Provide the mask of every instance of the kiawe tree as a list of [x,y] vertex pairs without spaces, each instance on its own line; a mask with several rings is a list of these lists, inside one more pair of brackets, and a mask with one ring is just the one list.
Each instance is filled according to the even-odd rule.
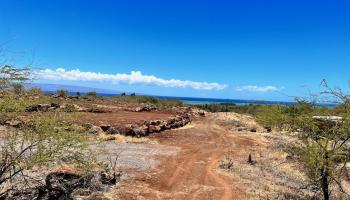
[[[88,169],[94,162],[88,162],[86,143],[86,137],[82,128],[74,124],[74,115],[69,115],[65,113],[53,111],[54,112],[38,113],[34,116],[27,116],[25,122],[17,123],[15,127],[9,126],[1,131],[0,154],[0,199],[6,198],[9,193],[14,190],[19,191],[23,190],[23,184],[17,183],[31,183],[28,171],[43,166],[50,166],[62,163],[79,166],[81,168]],[[0,68],[0,91],[3,95],[0,95],[0,115],[2,120],[9,116],[11,120],[16,120],[24,110],[29,100],[25,98],[14,98],[16,92],[22,91],[24,83],[30,79],[31,74],[29,68],[15,68],[7,65]]]
[[[336,190],[349,198],[350,196],[343,184],[344,179],[347,175],[347,165],[350,160],[350,107],[348,106],[350,101],[350,96],[337,89],[333,89],[324,84],[325,90],[322,95],[326,94],[333,100],[337,99],[339,104],[336,108],[325,108],[312,102],[303,101],[295,105],[287,106],[276,106],[276,109],[270,109],[269,114],[265,114],[266,117],[264,122],[277,128],[287,130],[295,136],[299,138],[299,143],[293,145],[291,151],[300,163],[305,175],[309,178],[310,186],[320,192],[325,200],[329,200]],[[259,118],[264,119],[264,114]]]
[[15,85],[15,86],[22,85],[22,84],[30,79],[30,74],[31,76],[30,69],[28,68],[17,68],[7,65],[3,65],[5,66],[0,67],[0,90],[3,90],[8,89]]

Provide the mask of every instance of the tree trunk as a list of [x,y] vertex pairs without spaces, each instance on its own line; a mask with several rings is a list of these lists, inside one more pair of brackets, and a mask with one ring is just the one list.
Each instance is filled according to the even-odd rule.
[[324,170],[322,174],[322,178],[321,182],[322,181],[321,185],[323,193],[324,199],[325,200],[329,200],[329,186],[328,175],[328,171],[326,170]]
[[[324,200],[329,200],[330,196],[329,187],[329,172],[327,166],[328,166],[327,163],[328,163],[327,161],[325,167],[324,165],[321,173],[321,185],[324,198]],[[324,160],[328,161],[328,154],[326,154],[325,158],[327,158]]]

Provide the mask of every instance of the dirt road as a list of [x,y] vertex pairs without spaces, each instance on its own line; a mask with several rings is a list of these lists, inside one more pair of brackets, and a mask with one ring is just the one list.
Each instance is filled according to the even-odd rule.
[[190,199],[210,199],[221,200],[244,199],[244,191],[237,186],[232,177],[228,177],[221,174],[218,169],[219,161],[227,151],[231,151],[238,150],[244,146],[252,146],[254,141],[249,138],[233,138],[225,129],[218,125],[215,115],[211,115],[193,123],[193,127],[185,128],[177,130],[165,132],[154,136],[162,145],[175,146],[180,148],[181,150],[177,155],[163,158],[161,158],[161,163],[152,175],[146,174],[135,179],[130,185],[132,188],[127,189],[130,193],[122,198],[127,199],[173,199],[177,200]]

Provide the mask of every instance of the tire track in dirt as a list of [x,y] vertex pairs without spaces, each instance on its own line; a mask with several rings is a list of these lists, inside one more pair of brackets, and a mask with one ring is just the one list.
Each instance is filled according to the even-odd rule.
[[217,169],[219,160],[232,146],[233,142],[226,131],[217,124],[214,116],[208,116],[194,123],[194,128],[163,132],[154,136],[161,144],[166,145],[180,147],[181,151],[177,155],[170,157],[160,158],[161,162],[153,176],[142,182],[145,186],[145,191],[141,191],[135,199],[172,199],[176,200],[191,199],[198,199],[203,200],[208,199],[223,200],[242,199],[241,196],[243,196],[242,190],[237,187],[232,179],[219,173]]

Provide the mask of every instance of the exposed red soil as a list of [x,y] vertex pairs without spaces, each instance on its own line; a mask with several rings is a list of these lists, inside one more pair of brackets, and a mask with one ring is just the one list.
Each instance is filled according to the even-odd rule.
[[220,200],[245,199],[245,194],[244,189],[239,186],[232,177],[228,177],[220,173],[218,169],[219,161],[226,152],[231,151],[239,150],[247,146],[253,146],[258,144],[253,138],[241,136],[239,137],[234,137],[217,124],[217,121],[211,116],[196,121],[193,128],[183,129],[168,131],[152,136],[164,145],[180,147],[181,151],[175,156],[160,158],[161,162],[157,169],[153,172],[140,173],[138,177],[130,182],[125,184],[123,190],[122,199],[173,199],[177,200],[190,199],[216,199]]

